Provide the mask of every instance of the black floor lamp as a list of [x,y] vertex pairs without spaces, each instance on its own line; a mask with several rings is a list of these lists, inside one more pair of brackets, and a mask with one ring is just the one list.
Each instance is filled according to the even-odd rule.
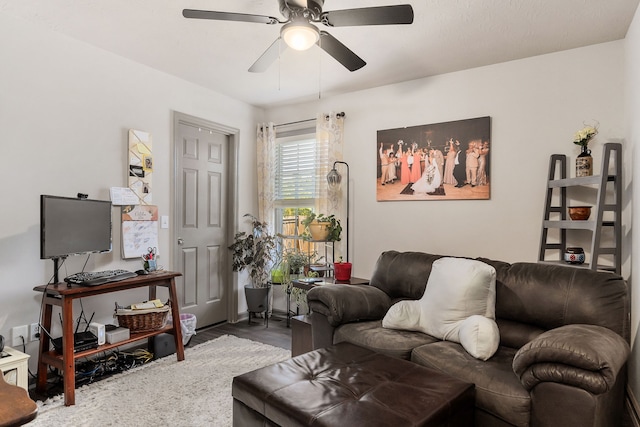
[[342,177],[336,169],[336,164],[344,164],[347,169],[347,194],[346,217],[346,262],[349,262],[349,206],[350,201],[349,196],[349,166],[346,162],[340,161],[335,161],[332,170],[327,174],[327,178],[328,184],[331,189],[335,189],[339,187],[342,181]]

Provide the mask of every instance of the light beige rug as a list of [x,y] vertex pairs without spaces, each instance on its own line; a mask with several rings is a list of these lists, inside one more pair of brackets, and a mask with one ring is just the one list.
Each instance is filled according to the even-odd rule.
[[95,383],[76,389],[76,406],[65,407],[62,395],[38,403],[39,408],[38,417],[28,426],[85,426],[89,427],[114,426],[232,426],[232,407],[231,384],[234,376],[290,358],[290,351],[230,335],[226,335],[216,339],[185,350],[185,360],[180,362],[172,355]]

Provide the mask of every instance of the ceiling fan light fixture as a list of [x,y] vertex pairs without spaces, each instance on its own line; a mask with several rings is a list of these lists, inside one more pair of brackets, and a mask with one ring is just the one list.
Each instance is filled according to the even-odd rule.
[[319,39],[319,31],[315,26],[307,22],[301,21],[294,21],[283,26],[281,30],[281,36],[289,47],[296,50],[301,51],[307,50],[315,44]]

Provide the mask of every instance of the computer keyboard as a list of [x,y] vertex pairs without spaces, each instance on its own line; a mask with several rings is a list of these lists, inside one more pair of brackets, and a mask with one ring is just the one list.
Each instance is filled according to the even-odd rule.
[[82,272],[73,274],[65,278],[64,281],[70,284],[78,284],[86,286],[95,286],[103,284],[122,280],[134,277],[138,277],[136,273],[120,269],[116,269],[114,270],[109,270],[93,272]]

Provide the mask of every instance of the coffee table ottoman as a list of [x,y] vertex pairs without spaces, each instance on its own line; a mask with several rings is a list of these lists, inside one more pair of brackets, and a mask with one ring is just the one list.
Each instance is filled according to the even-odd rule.
[[233,404],[233,425],[237,427],[256,426],[395,426],[430,426],[465,427],[474,426],[475,389],[473,384],[466,383],[442,373],[405,360],[393,358],[346,342],[309,352],[285,361],[237,376],[233,380],[232,388]]

